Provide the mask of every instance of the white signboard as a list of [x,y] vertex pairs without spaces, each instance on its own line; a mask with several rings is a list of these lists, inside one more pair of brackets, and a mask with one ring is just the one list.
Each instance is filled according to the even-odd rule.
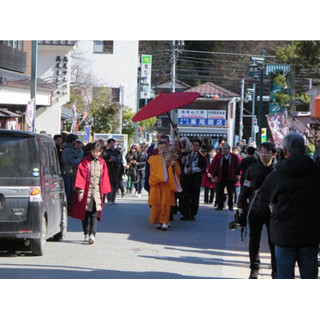
[[208,110],[208,119],[226,119],[226,110]]
[[151,72],[152,60],[152,56],[150,55],[142,55],[141,58],[141,80],[140,87],[141,85],[140,94],[140,99],[150,99],[151,91]]

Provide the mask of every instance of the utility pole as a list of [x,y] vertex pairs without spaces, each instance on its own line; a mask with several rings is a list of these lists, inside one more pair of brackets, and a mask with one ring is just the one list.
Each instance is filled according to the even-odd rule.
[[[139,111],[140,97],[140,67],[138,67],[137,85],[137,101],[136,112],[138,112]],[[138,122],[136,122],[135,125],[135,143],[138,143]]]
[[311,112],[311,105],[312,99],[311,95],[312,85],[312,80],[310,77],[309,82],[309,112]]
[[32,53],[31,72],[31,101],[33,98],[33,125],[32,123],[33,128],[33,132],[35,132],[35,128],[36,108],[36,101],[37,81],[37,67],[38,47],[38,41],[34,40],[36,41],[32,41]]
[[255,111],[255,100],[256,84],[254,83],[253,82],[252,99],[252,115],[251,132],[251,136],[252,142],[255,142],[255,129],[254,125]]
[[259,128],[258,143],[260,146],[261,142],[262,122],[263,116],[262,118],[263,112],[263,85],[264,67],[264,54],[265,52],[263,48],[261,51],[262,61],[262,63],[260,67],[260,86],[259,109]]
[[244,79],[242,79],[241,84],[241,92],[240,109],[240,113],[239,130],[239,140],[242,140],[243,134],[243,112],[244,96]]
[[[183,47],[184,45],[184,41],[182,40],[178,40],[176,44],[176,40],[172,40],[172,56],[171,61],[172,59],[171,74],[171,92],[175,92],[176,72],[177,55],[179,52],[179,48]],[[177,121],[177,115],[176,117],[177,111],[173,109],[170,113],[171,118],[174,125],[176,125]],[[171,126],[170,135],[172,140],[174,140],[175,136],[174,128]]]
[[[175,88],[176,74],[175,75],[176,67],[176,42],[174,39],[172,42],[172,60],[171,79],[171,92],[175,92]],[[174,130],[173,126],[171,124],[170,129],[170,136],[172,140],[173,141],[175,137]],[[174,110],[172,110],[170,111],[171,115],[171,118],[173,122],[174,125],[175,121],[175,117]]]

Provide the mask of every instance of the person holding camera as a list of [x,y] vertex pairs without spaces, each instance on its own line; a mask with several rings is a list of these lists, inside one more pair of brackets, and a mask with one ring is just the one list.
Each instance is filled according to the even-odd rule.
[[[277,275],[274,247],[270,240],[270,212],[269,203],[263,199],[263,194],[260,189],[259,189],[270,172],[273,171],[275,166],[276,148],[274,144],[270,142],[265,142],[259,146],[259,158],[257,162],[248,167],[245,175],[245,179],[238,200],[238,211],[240,215],[249,215],[250,240],[249,241],[250,274],[249,279],[257,279],[259,274],[260,264],[259,252],[261,236],[263,225],[266,225],[268,236],[268,241],[271,254],[272,278],[276,278],[276,273]],[[248,213],[245,208],[249,207]],[[248,201],[250,198],[249,204],[248,206]]]
[[289,133],[282,139],[283,150],[285,159],[281,160],[276,166],[274,171],[267,177],[261,188],[265,198],[271,206],[270,231],[271,239],[275,246],[275,253],[277,265],[277,273],[278,279],[295,279],[295,264],[298,264],[301,279],[318,279],[318,256],[320,237],[320,204],[319,200],[320,188],[320,170],[316,163],[305,152],[305,144],[303,136],[297,133]]

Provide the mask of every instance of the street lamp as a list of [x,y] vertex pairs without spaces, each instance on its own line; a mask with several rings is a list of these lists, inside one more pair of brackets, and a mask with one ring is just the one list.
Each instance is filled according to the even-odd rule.
[[265,57],[264,55],[264,51],[262,48],[261,52],[261,56],[259,57],[250,57],[254,64],[250,64],[248,68],[248,75],[258,79],[259,73],[260,70],[260,86],[259,95],[260,93],[259,102],[259,123],[258,121],[259,129],[259,133],[258,137],[259,145],[261,142],[261,134],[262,124],[263,104],[263,86],[264,66]]
[[253,87],[254,88],[248,88],[247,91],[247,96],[252,96],[252,111],[251,128],[251,136],[252,142],[255,142],[255,130],[254,126],[255,110],[255,99],[256,87],[254,82]]
[[248,68],[248,75],[254,78],[258,78],[259,68],[259,67],[254,61],[254,63],[249,65]]

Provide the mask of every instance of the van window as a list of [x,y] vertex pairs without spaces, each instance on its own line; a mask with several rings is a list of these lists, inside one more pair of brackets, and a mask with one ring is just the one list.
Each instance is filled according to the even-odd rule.
[[43,169],[44,176],[45,175],[51,175],[50,169],[50,165],[49,154],[48,147],[46,146],[42,146],[41,151],[41,161]]
[[58,162],[55,152],[57,151],[51,147],[49,149],[49,158],[51,169],[51,170],[52,175],[58,175],[58,168],[57,166]]
[[14,136],[8,135],[10,136],[0,136],[0,177],[37,177],[40,175],[39,160],[39,153],[37,147],[36,141],[34,137]]

